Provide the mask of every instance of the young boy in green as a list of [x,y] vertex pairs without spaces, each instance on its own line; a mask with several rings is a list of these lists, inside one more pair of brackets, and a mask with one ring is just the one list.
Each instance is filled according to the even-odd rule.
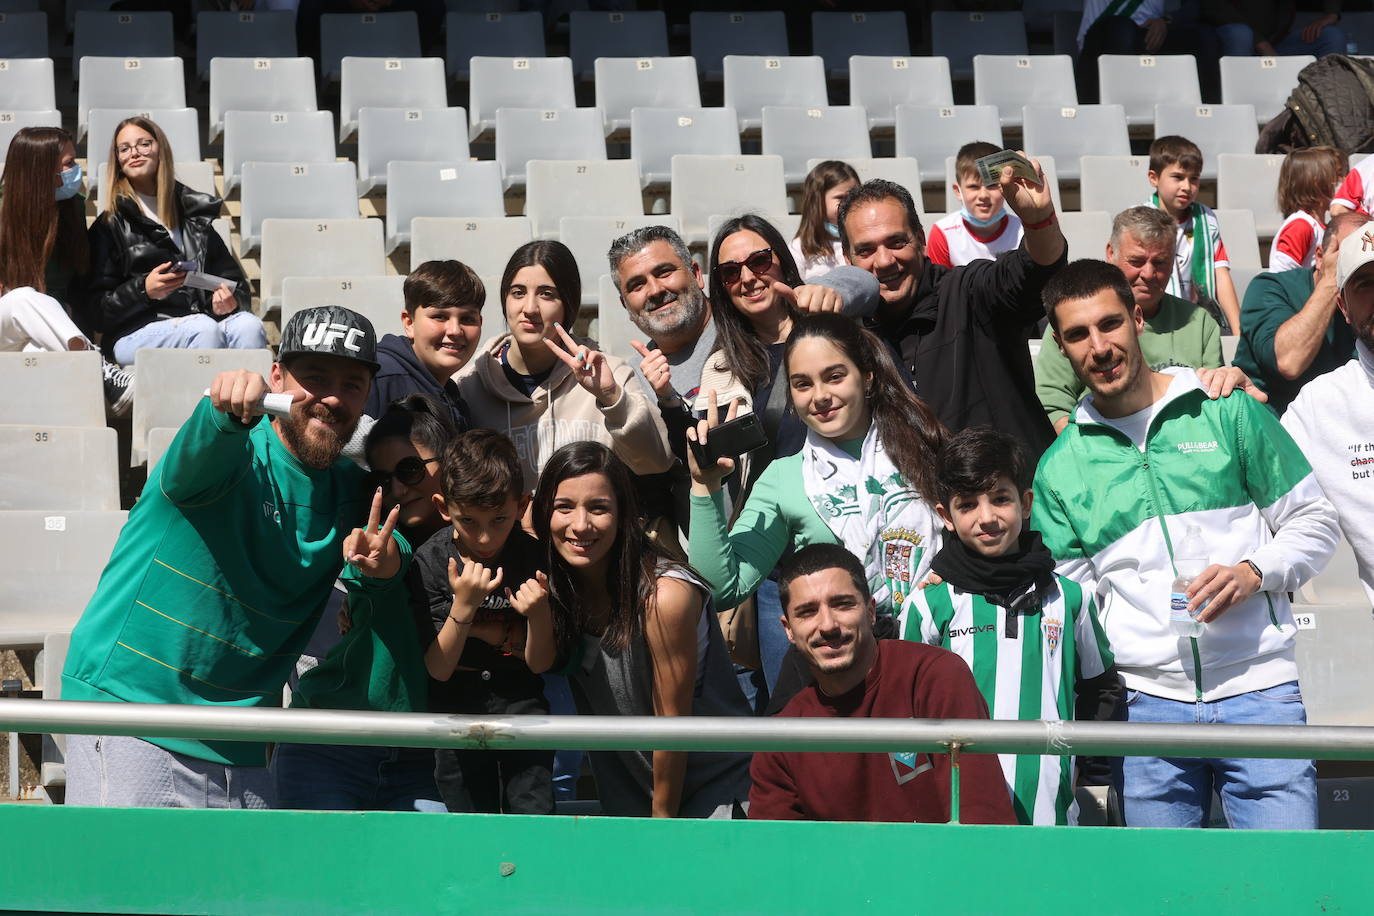
[[1214,210],[1196,200],[1200,189],[1203,155],[1199,147],[1184,137],[1173,135],[1155,138],[1150,147],[1147,177],[1154,191],[1146,203],[1165,211],[1177,224],[1175,267],[1167,290],[1169,294],[1204,305],[1213,304],[1224,330],[1234,335],[1240,333],[1240,306],[1229,268],[1229,260],[1220,235],[1218,220]]
[[[941,451],[938,513],[945,525],[944,545],[933,560],[931,569],[942,581],[922,589],[901,619],[903,637],[952,650],[967,662],[994,719],[1074,719],[1076,684],[1083,701],[1094,700],[1104,716],[1114,707],[1121,689],[1107,641],[1097,617],[1090,590],[1054,574],[1055,560],[1029,525],[1032,469],[1016,439],[985,426],[969,428],[952,437]],[[1019,822],[1046,825],[1077,823],[1070,756],[999,755]]]

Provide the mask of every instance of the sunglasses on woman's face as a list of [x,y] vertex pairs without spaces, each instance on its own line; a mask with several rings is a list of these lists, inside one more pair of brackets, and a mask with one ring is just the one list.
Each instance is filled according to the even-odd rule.
[[717,277],[726,285],[732,285],[739,281],[743,267],[748,267],[753,275],[760,276],[767,272],[774,264],[774,253],[771,248],[765,248],[753,252],[741,261],[728,261],[719,263],[716,268]]
[[406,486],[415,486],[425,479],[427,474],[426,465],[431,462],[438,462],[438,457],[423,459],[417,456],[410,456],[400,460],[391,472],[374,470],[373,475],[377,486],[386,489],[390,484],[393,477]]

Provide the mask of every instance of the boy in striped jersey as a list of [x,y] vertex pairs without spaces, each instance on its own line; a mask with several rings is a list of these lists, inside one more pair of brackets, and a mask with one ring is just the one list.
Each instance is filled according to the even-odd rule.
[[[1015,439],[984,425],[957,433],[942,450],[938,512],[946,527],[944,546],[932,561],[932,570],[944,581],[926,587],[908,606],[901,623],[904,638],[949,648],[967,662],[994,719],[1074,719],[1076,691],[1089,718],[1108,718],[1122,691],[1090,591],[1054,573],[1055,562],[1038,534],[1026,525],[1031,509],[1031,469],[1024,450]],[[1071,757],[1002,754],[1000,761],[1019,821],[1024,824],[1076,824]]]

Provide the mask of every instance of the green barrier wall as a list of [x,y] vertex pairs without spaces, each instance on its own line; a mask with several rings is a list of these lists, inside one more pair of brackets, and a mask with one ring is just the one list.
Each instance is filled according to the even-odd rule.
[[1335,831],[1289,833],[924,825],[681,821],[509,816],[175,810],[117,810],[0,806],[0,911],[126,913],[305,914],[375,913],[420,914],[786,913],[1039,914],[1256,914],[1369,913],[1374,906],[1374,833]]

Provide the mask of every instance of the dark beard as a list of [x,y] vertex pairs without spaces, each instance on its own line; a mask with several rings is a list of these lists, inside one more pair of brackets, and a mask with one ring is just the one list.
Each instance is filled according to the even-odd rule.
[[1372,316],[1359,326],[1352,328],[1358,340],[1364,344],[1371,352],[1374,352],[1374,315],[1370,315]]
[[309,417],[314,416],[324,419],[334,419],[334,413],[322,405],[316,405],[309,413],[298,416],[294,411],[289,418],[280,418],[276,421],[279,434],[284,444],[304,464],[317,470],[327,469],[337,461],[352,432],[351,427],[346,435],[341,437],[338,431],[324,430],[313,434],[308,427]]

